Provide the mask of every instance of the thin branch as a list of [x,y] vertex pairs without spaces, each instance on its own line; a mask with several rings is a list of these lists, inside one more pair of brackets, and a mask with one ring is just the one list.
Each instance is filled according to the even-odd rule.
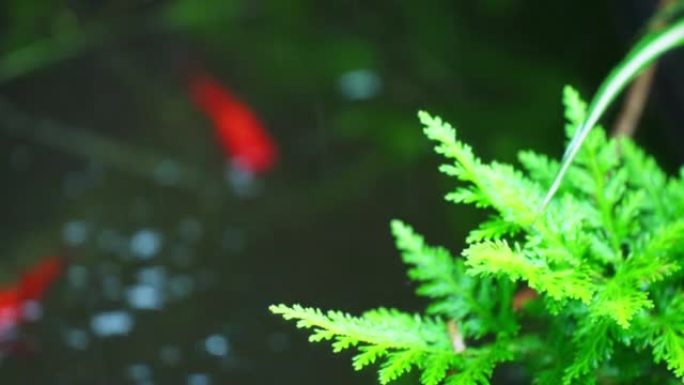
[[614,125],[612,133],[612,137],[625,136],[630,137],[634,135],[639,121],[642,115],[650,92],[657,68],[657,61],[644,71],[635,81],[630,87],[626,96],[621,110]]
[[447,323],[447,328],[450,338],[454,352],[458,353],[462,353],[466,350],[466,346],[463,334],[461,333],[456,321],[450,319]]
[[[656,61],[637,78],[629,89],[626,96],[621,110],[614,125],[612,132],[612,137],[625,136],[630,137],[634,135],[642,115],[656,74],[658,61]],[[656,17],[663,11],[674,4],[674,0],[661,0],[657,10]],[[664,26],[664,21],[656,19],[649,27],[649,31],[656,30]]]

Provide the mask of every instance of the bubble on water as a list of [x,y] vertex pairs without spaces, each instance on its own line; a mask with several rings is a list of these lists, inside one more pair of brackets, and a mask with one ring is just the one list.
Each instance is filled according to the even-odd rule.
[[188,376],[187,381],[187,385],[210,385],[211,383],[211,379],[208,374],[202,373],[194,373],[189,375]]
[[349,71],[341,75],[338,81],[338,86],[341,94],[351,100],[365,100],[376,96],[381,90],[382,86],[382,82],[379,76],[373,71],[366,69],[355,70]]
[[43,315],[43,307],[41,303],[34,300],[30,300],[23,303],[22,310],[22,315],[25,320],[30,322],[34,322],[40,319]]
[[[17,339],[19,335],[17,328],[17,311],[13,309],[12,310],[6,309],[0,309],[0,342],[4,342],[13,341]],[[0,352],[0,358],[2,353]]]
[[151,285],[142,284],[131,287],[127,290],[127,301],[132,308],[144,310],[160,310],[163,306],[163,296],[159,288]]
[[82,244],[87,240],[88,232],[88,226],[86,222],[81,220],[74,220],[66,223],[63,228],[62,237],[64,241],[67,245],[74,246],[78,246]]
[[146,260],[154,257],[160,251],[162,244],[162,237],[159,232],[151,229],[141,229],[134,234],[131,238],[129,245],[131,253],[138,258]]
[[154,178],[160,185],[168,186],[172,186],[177,184],[180,178],[180,171],[178,163],[176,161],[169,159],[165,159],[158,163],[155,167],[153,172]]
[[135,309],[156,310],[161,309],[164,304],[164,287],[166,283],[166,269],[162,266],[151,266],[139,270],[137,276],[138,283],[127,290],[127,297],[129,305]]
[[258,191],[258,184],[253,173],[246,170],[238,164],[228,162],[226,166],[226,172],[225,174],[227,183],[232,187],[236,195],[243,197],[253,197]]
[[159,353],[159,357],[162,362],[163,363],[170,366],[173,366],[177,364],[181,361],[181,352],[179,348],[175,346],[171,345],[166,345],[161,348]]
[[71,348],[77,350],[86,350],[89,345],[89,336],[87,332],[81,329],[71,329],[64,332],[64,337],[66,345]]
[[134,325],[133,319],[129,312],[122,310],[117,310],[113,311],[109,311],[96,314],[91,317],[91,328],[94,333],[101,337],[106,337],[128,335],[131,331]]
[[140,363],[136,363],[138,364],[133,364],[129,366],[127,370],[128,374],[131,379],[137,382],[141,382],[150,380],[152,376],[152,371],[148,364]]
[[204,344],[205,348],[209,354],[222,357],[227,355],[229,351],[229,347],[228,340],[223,336],[218,334],[214,334],[207,337]]

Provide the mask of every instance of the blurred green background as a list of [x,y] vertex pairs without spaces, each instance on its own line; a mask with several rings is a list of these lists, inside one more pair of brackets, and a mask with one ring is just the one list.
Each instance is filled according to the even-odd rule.
[[[415,113],[422,108],[448,119],[483,158],[514,162],[516,151],[529,148],[560,156],[563,145],[560,97],[563,84],[572,83],[588,96],[635,39],[656,3],[647,0],[550,2],[538,0],[418,1],[209,0],[145,1],[121,0],[3,0],[0,10],[0,139],[3,227],[0,233],[0,281],[9,287],[21,272],[47,255],[59,255],[68,261],[67,268],[44,300],[41,319],[0,336],[0,380],[3,384],[375,384],[374,372],[353,373],[347,357],[334,357],[325,346],[308,345],[303,334],[267,313],[268,304],[294,302],[355,312],[379,305],[421,311],[389,236],[389,219],[403,218],[434,242],[460,251],[465,231],[484,215],[471,209],[448,205],[441,198],[453,185],[436,171],[437,160],[422,137]],[[275,170],[248,183],[233,178],[215,138],[210,121],[190,101],[186,76],[195,67],[211,73],[256,111],[277,143],[281,155]],[[671,171],[682,161],[684,67],[681,54],[666,58],[638,138]],[[500,383],[513,383],[510,372]]]

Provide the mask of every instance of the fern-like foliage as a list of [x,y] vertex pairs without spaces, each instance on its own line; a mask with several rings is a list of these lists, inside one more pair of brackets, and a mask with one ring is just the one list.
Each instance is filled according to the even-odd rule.
[[[653,160],[628,139],[609,139],[602,129],[591,130],[555,197],[543,211],[539,211],[545,192],[559,170],[559,162],[528,150],[518,154],[522,167],[480,160],[468,145],[458,140],[453,126],[423,111],[418,115],[428,139],[435,143],[435,151],[447,160],[439,169],[459,183],[445,198],[450,202],[473,205],[488,211],[491,216],[468,234],[466,248],[456,257],[443,247],[431,246],[409,226],[395,219],[390,226],[410,278],[417,283],[416,293],[431,301],[423,316],[386,309],[373,310],[356,317],[340,312],[285,305],[272,306],[270,311],[296,321],[298,327],[311,330],[311,342],[330,341],[335,352],[354,348],[353,367],[358,370],[372,364],[379,364],[379,380],[383,385],[414,369],[423,385],[488,384],[496,365],[512,360],[526,369],[536,384],[596,384],[667,383],[684,379],[684,294],[681,283],[684,248],[684,168],[678,177],[668,177]],[[563,95],[568,141],[585,120],[587,107],[576,90],[566,87]]]
[[448,384],[488,384],[487,380],[496,363],[512,359],[512,349],[509,341],[504,341],[469,350],[467,354],[456,355],[446,326],[440,319],[408,314],[395,310],[382,308],[366,312],[358,318],[342,312],[332,311],[324,313],[318,309],[295,306],[276,305],[269,308],[273,313],[282,315],[286,319],[297,319],[297,327],[311,329],[312,333],[309,339],[312,342],[331,341],[334,353],[355,347],[358,353],[353,357],[353,366],[357,371],[376,362],[380,363],[379,378],[380,384],[385,384],[416,368],[421,372],[421,383],[429,385],[436,385],[442,382],[450,370],[457,370],[461,372],[449,379]]

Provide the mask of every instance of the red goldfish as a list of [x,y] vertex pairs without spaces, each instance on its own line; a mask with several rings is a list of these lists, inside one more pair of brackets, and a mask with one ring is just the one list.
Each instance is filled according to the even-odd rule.
[[56,257],[47,257],[31,267],[21,275],[20,279],[9,287],[4,289],[0,289],[0,341],[4,338],[23,322],[32,319],[26,310],[27,306],[42,299],[46,291],[59,276],[63,268],[63,259]]
[[274,141],[265,129],[260,120],[250,108],[219,83],[216,79],[205,73],[197,73],[190,77],[190,94],[195,105],[207,115],[212,122],[225,155],[239,170],[252,174],[258,174],[266,172],[273,168],[277,159],[277,149]]

